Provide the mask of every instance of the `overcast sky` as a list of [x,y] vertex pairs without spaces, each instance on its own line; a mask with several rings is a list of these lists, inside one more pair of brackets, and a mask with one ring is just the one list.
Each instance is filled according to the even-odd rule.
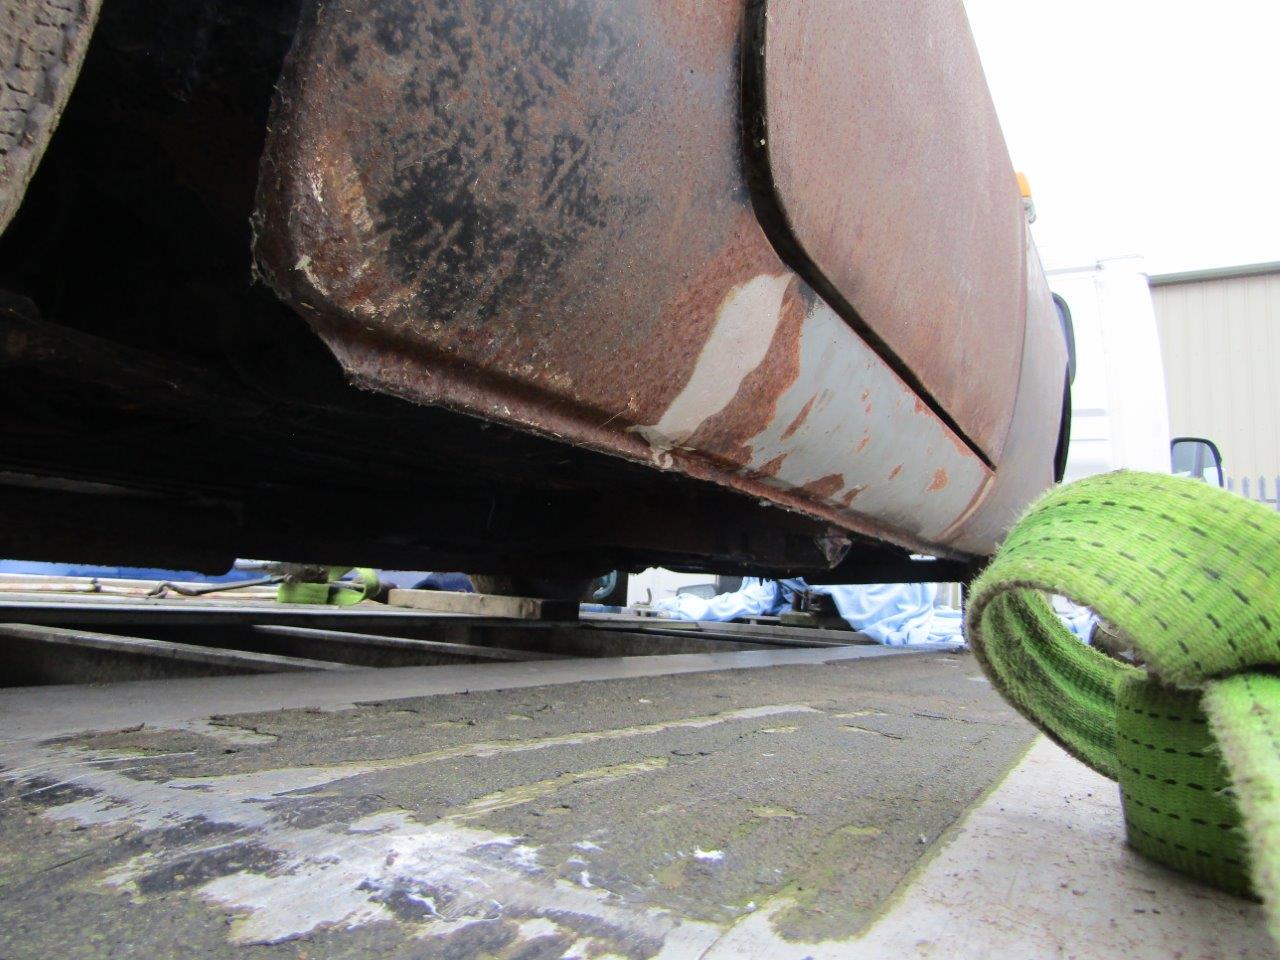
[[1083,265],[1104,257],[1140,253],[1152,274],[1280,259],[1280,1],[1264,0],[964,0],[1015,168],[1028,174],[1039,216],[1033,232],[1048,266]]

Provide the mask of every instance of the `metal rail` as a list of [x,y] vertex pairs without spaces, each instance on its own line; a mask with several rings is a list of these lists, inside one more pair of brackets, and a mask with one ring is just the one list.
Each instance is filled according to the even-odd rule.
[[513,663],[574,658],[650,657],[677,654],[721,654],[755,650],[812,649],[816,652],[870,643],[867,637],[851,631],[801,628],[777,625],[680,622],[614,614],[587,614],[573,621],[526,620],[426,612],[371,605],[348,608],[278,604],[255,597],[242,600],[155,599],[116,595],[29,595],[0,598],[0,687],[294,671]]

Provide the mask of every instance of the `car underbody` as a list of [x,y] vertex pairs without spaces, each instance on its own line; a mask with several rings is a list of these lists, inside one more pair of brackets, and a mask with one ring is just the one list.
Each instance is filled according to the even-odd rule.
[[[766,5],[560,2],[534,7],[469,0],[327,7],[297,0],[214,0],[167,6],[116,0],[103,6],[67,106],[0,242],[0,556],[222,571],[239,555],[392,567],[577,576],[648,566],[794,575],[838,581],[919,578],[913,552],[944,557],[929,579],[956,578],[993,546],[1011,518],[1051,479],[1066,359],[1024,224],[999,205],[985,238],[956,240],[891,191],[877,197],[858,232],[877,270],[844,277],[847,252],[831,234],[803,163],[849,148],[820,138],[801,150],[786,104],[834,69],[801,26],[778,22],[777,63],[765,56]],[[934,201],[986,211],[985,187],[935,172]],[[997,181],[1008,166],[1001,143],[990,166]],[[911,323],[893,322],[895,296]]]

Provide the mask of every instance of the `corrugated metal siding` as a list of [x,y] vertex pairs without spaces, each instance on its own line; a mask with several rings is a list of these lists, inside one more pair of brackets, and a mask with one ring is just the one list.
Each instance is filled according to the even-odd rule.
[[1274,478],[1280,471],[1280,303],[1280,273],[1152,285],[1152,291],[1166,374],[1172,434],[1210,437],[1220,445],[1227,475]]

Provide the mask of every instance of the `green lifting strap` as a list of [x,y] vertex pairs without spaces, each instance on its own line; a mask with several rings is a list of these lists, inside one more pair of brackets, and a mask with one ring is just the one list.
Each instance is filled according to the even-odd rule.
[[[1025,514],[969,593],[965,631],[987,675],[1007,699],[1069,753],[1119,783],[1129,844],[1152,858],[1226,890],[1262,898],[1273,937],[1280,941],[1280,675],[1280,512],[1198,481],[1153,474],[1122,472],[1089,478],[1051,491]],[[1054,614],[1045,595],[1059,594],[1093,609],[1131,643],[1141,667],[1123,663],[1075,639]]]
[[277,587],[277,601],[283,603],[324,604],[342,606],[354,605],[376,594],[380,585],[376,571],[369,568],[354,568],[356,580],[343,582],[342,577],[353,568],[344,567],[330,567],[327,582],[284,581]]

